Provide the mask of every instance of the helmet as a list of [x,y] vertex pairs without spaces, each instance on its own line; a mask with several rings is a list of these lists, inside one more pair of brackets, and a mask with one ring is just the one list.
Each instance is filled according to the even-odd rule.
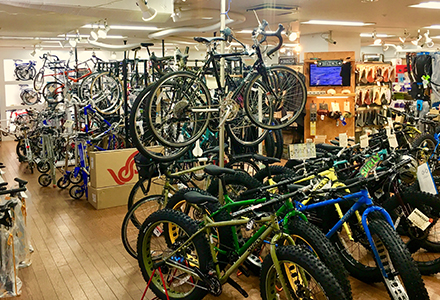
[[401,167],[397,170],[400,179],[407,184],[412,184],[417,178],[417,172],[418,164],[415,158],[409,155],[402,155],[397,159],[397,163],[401,162],[405,160],[410,159],[410,162]]

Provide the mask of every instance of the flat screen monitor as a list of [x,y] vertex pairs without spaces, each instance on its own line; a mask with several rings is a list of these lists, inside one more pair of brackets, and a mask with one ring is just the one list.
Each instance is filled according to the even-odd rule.
[[315,64],[310,64],[310,86],[350,86],[351,66],[350,62],[349,62],[341,66],[319,66]]

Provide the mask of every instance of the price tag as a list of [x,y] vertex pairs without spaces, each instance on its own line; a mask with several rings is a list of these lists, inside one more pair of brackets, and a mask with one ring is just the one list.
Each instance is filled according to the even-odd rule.
[[423,231],[427,229],[433,220],[429,218],[419,210],[416,207],[413,212],[408,216],[408,218],[413,224],[414,225],[419,228]]
[[339,136],[339,146],[344,148],[348,146],[348,138],[346,133],[340,133]]
[[350,102],[349,101],[345,101],[344,104],[344,111],[349,112],[350,112]]
[[392,128],[393,128],[393,121],[391,117],[387,117],[387,122],[389,127]]
[[368,134],[363,134],[365,135],[360,136],[360,147],[363,148],[367,148],[369,145],[369,139]]
[[27,194],[23,191],[21,192],[20,193],[21,198],[27,199],[28,198]]
[[421,191],[433,194],[438,194],[438,192],[430,169],[427,162],[423,164],[419,166],[418,165],[417,174],[417,178],[420,188]]
[[311,143],[308,143],[304,144],[290,144],[289,147],[289,159],[305,159],[312,158],[316,157],[316,151],[315,144]]
[[74,123],[73,120],[67,120],[64,124],[65,128],[72,128]]
[[398,146],[398,142],[395,134],[392,134],[388,136],[388,140],[390,145],[390,147],[395,148],[399,147]]
[[163,232],[163,230],[158,226],[156,226],[156,227],[153,231],[153,232],[158,238]]

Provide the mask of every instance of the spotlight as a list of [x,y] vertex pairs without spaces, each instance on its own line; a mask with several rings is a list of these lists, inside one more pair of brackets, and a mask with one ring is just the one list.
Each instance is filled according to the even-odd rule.
[[425,45],[430,48],[432,48],[434,46],[434,42],[433,42],[432,38],[429,37],[429,30],[424,34],[425,40]]
[[111,59],[116,60],[116,52],[113,51],[111,54]]
[[397,45],[396,48],[396,50],[400,50],[399,51],[403,49],[402,45]]
[[36,51],[35,46],[33,50],[30,54],[32,54],[30,55],[34,57],[36,55]]
[[98,33],[98,29],[93,29],[90,33],[89,40],[92,41],[97,41],[99,37]]
[[142,12],[143,13],[142,18],[144,21],[149,21],[153,19],[154,19],[157,14],[157,11],[154,9],[148,6],[146,1],[144,0],[136,0],[136,3],[139,7]]
[[297,40],[298,37],[298,33],[296,32],[292,32],[288,35],[289,41],[293,41],[292,42],[296,40]]
[[286,48],[282,47],[280,50],[280,53],[284,54],[285,52],[286,54]]
[[324,37],[321,35],[322,38],[330,44],[334,44],[334,46],[337,42],[334,40],[333,40],[332,36],[332,32],[331,29],[327,35],[327,37]]
[[[302,48],[299,44],[293,49],[298,53],[301,52]],[[335,43],[336,45],[336,42]]]
[[420,30],[418,30],[418,34],[416,39],[412,40],[411,43],[416,46],[418,46],[419,43],[422,38],[421,33],[420,35]]
[[104,25],[104,27],[103,28],[99,28],[97,32],[97,34],[99,38],[106,39],[107,35],[108,31],[109,33],[110,28],[105,20]]
[[374,45],[381,45],[382,44],[382,40],[379,38],[378,38],[374,40]]

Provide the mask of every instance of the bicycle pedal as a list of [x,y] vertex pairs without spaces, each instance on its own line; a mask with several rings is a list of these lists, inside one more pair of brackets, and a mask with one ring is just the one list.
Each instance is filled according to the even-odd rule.
[[250,275],[247,269],[246,270],[243,266],[239,266],[238,269],[241,273],[247,277],[251,276]]
[[227,284],[228,283],[233,287],[241,294],[242,294],[242,296],[246,298],[250,296],[248,294],[239,284],[229,277],[227,280]]

